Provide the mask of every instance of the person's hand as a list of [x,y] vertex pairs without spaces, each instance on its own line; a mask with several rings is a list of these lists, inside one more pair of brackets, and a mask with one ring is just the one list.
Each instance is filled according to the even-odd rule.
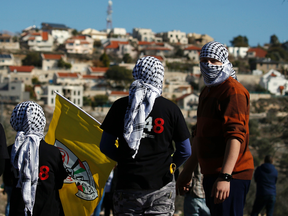
[[211,194],[211,197],[214,197],[214,204],[218,204],[223,202],[229,197],[230,189],[230,182],[224,181],[223,179],[219,178],[217,178],[213,186]]
[[183,195],[188,192],[190,188],[190,184],[192,180],[192,175],[188,172],[189,173],[185,172],[182,171],[178,177],[177,179],[176,186],[176,194],[179,195]]

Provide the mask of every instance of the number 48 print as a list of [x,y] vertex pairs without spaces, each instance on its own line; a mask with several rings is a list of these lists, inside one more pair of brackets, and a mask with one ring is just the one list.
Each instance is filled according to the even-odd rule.
[[151,116],[147,118],[145,123],[145,127],[150,133],[153,128],[153,132],[160,134],[161,133],[164,131],[164,120],[161,118],[156,118],[154,121],[154,126],[153,123],[153,118]]

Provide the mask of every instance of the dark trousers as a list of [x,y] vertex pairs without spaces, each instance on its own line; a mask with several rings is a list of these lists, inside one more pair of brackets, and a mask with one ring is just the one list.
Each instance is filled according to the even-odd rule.
[[211,193],[213,186],[213,185],[217,178],[217,176],[213,177],[210,177],[204,176],[203,183],[204,191],[205,189],[206,203],[207,205],[210,210],[211,216],[243,216],[243,211],[245,203],[246,198],[246,194],[248,193],[250,185],[251,180],[246,180],[232,179],[230,183],[230,193],[228,198],[223,202],[219,204],[214,204],[214,197],[211,197]]
[[258,216],[258,215],[265,206],[266,208],[266,214],[267,216],[271,216],[273,215],[275,200],[276,202],[276,196],[274,195],[264,195],[262,196],[256,196],[253,207],[252,211],[251,216]]

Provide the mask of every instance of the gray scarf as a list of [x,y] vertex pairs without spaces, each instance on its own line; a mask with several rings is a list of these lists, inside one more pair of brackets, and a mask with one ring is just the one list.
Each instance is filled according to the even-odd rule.
[[162,90],[164,75],[164,68],[161,62],[157,59],[151,56],[147,56],[142,58],[138,60],[133,70],[133,76],[135,80],[131,85],[129,91],[129,100],[128,105],[125,116],[124,123],[124,131],[123,135],[126,141],[131,149],[135,150],[135,154],[133,156],[134,159],[139,149],[140,142],[143,132],[145,125],[145,120],[150,113],[153,107],[156,98],[162,94]]
[[44,128],[46,123],[46,119],[44,113],[42,109],[39,105],[34,102],[30,101],[26,101],[17,105],[14,109],[11,116],[10,123],[13,128],[17,133],[14,144],[12,148],[11,155],[11,162],[14,167],[19,171],[19,179],[17,185],[17,187],[21,188],[22,194],[23,199],[25,204],[25,215],[28,215],[28,211],[32,215],[33,211],[33,207],[35,202],[35,198],[38,179],[39,169],[39,147],[41,139],[43,139],[44,135]]

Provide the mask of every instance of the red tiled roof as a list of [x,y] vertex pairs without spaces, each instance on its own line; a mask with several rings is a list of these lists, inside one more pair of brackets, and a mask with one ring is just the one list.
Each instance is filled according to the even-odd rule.
[[110,95],[129,95],[129,91],[123,92],[125,91],[111,91]]
[[127,41],[111,41],[110,44],[105,47],[105,49],[115,49],[119,47],[119,44],[123,44],[126,45],[130,43]]
[[17,72],[32,72],[32,71],[34,68],[34,66],[9,66],[9,70],[12,72],[16,71]]
[[142,41],[138,41],[138,45],[150,45],[156,43],[154,42]]
[[108,72],[106,71],[110,68],[106,67],[90,67],[91,72]]
[[144,49],[149,50],[166,50],[170,51],[171,49],[167,47],[148,47]]
[[279,86],[280,91],[281,90],[284,90],[285,87],[283,86]]
[[48,39],[48,32],[42,32],[42,39],[43,41],[47,41]]
[[273,71],[270,75],[272,77],[277,77],[276,73],[275,75]]
[[58,54],[43,54],[44,59],[56,60],[60,60],[63,56],[64,55]]
[[35,40],[35,37],[29,37],[28,40]]
[[30,35],[37,36],[41,36],[41,33],[39,32],[35,32]]
[[91,44],[87,41],[81,41],[81,44]]
[[257,47],[255,48],[251,48],[246,52],[249,53],[254,52],[255,53],[255,57],[264,58],[266,56],[267,52],[261,48]]
[[78,78],[78,73],[74,73],[64,72],[59,72],[57,73],[59,78]]
[[98,76],[92,75],[83,75],[83,77],[82,75],[83,79],[98,79]]
[[72,37],[72,39],[85,40],[86,38],[87,37],[83,35],[80,35]]
[[201,49],[202,48],[198,47],[192,45],[192,46],[187,47],[183,50],[195,50],[200,51]]

